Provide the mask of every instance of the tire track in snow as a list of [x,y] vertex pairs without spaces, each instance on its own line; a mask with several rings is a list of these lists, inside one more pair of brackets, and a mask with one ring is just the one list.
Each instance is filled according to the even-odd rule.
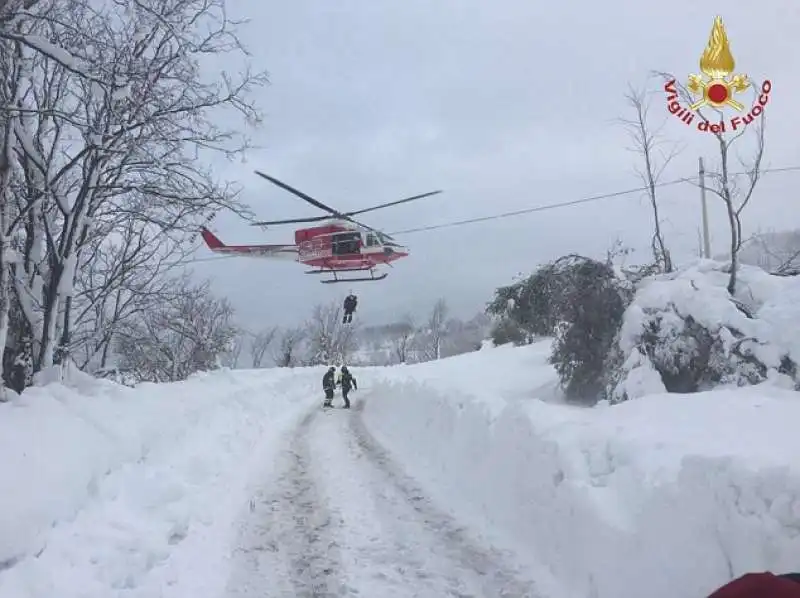
[[250,503],[251,516],[243,520],[244,531],[239,552],[245,555],[245,559],[240,561],[229,586],[228,597],[250,596],[269,597],[288,596],[326,598],[349,595],[348,590],[338,577],[341,571],[339,547],[336,542],[336,524],[324,501],[320,497],[315,480],[309,473],[309,456],[308,435],[314,419],[319,413],[316,409],[307,414],[288,438],[288,448],[283,456],[277,476]]
[[541,595],[535,581],[524,578],[518,568],[512,564],[510,556],[492,547],[481,546],[470,537],[466,529],[454,517],[437,507],[423,492],[412,478],[405,473],[367,429],[362,418],[364,403],[356,406],[357,417],[351,418],[350,427],[354,437],[363,453],[377,469],[381,471],[418,515],[420,522],[437,535],[442,546],[451,558],[458,561],[463,569],[477,573],[480,581],[481,593],[475,596],[520,597],[536,598]]
[[311,438],[312,465],[321,479],[320,488],[327,490],[327,497],[343,518],[341,542],[344,552],[342,561],[361,596],[415,596],[475,598],[494,597],[534,598],[541,595],[535,582],[524,579],[508,557],[496,549],[484,547],[470,538],[464,529],[449,515],[432,504],[409,476],[405,474],[367,430],[361,418],[363,399],[354,403],[351,412],[335,410],[320,420],[318,431]]

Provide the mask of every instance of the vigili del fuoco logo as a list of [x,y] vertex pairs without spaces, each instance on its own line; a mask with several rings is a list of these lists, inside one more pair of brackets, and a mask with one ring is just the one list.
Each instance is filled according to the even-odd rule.
[[[704,132],[721,133],[740,130],[762,114],[768,102],[772,83],[766,79],[761,86],[757,98],[750,108],[745,112],[745,105],[738,101],[735,97],[753,86],[746,74],[734,74],[735,63],[725,29],[721,17],[717,16],[714,21],[708,44],[700,59],[700,68],[702,75],[690,74],[686,88],[697,100],[687,106],[681,105],[675,79],[668,82],[664,87],[667,97],[667,109],[687,126],[691,126],[698,115],[697,129]],[[695,111],[706,106],[718,109],[729,108],[743,114],[734,116],[728,119],[724,118],[717,123],[712,123]]]

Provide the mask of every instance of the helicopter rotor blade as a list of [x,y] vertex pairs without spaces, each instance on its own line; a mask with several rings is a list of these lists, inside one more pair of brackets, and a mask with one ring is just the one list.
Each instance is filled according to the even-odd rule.
[[[375,229],[362,223],[357,221],[346,214],[338,211],[330,207],[302,192],[275,178],[256,170],[255,173],[267,180],[297,196],[314,206],[338,218],[349,221],[361,227],[376,233],[380,232]],[[320,221],[326,218],[319,218]]]
[[442,193],[441,189],[436,191],[430,192],[382,204],[371,207],[350,212],[347,212],[346,215],[351,216],[368,212],[416,200]]
[[343,217],[343,214],[302,192],[275,178],[256,170],[255,173],[265,179],[282,188],[299,197],[312,205],[337,217]]
[[[343,216],[351,217],[360,214],[420,199],[443,192],[439,190],[386,203],[354,211],[343,213]],[[304,223],[319,222],[328,218],[328,216],[317,216],[313,217],[267,221],[259,221],[251,223],[252,226],[258,226]]]
[[270,221],[257,221],[250,223],[253,226],[262,226],[286,224],[295,224],[304,223],[319,222],[331,218],[328,216],[316,216],[314,217],[289,219]]

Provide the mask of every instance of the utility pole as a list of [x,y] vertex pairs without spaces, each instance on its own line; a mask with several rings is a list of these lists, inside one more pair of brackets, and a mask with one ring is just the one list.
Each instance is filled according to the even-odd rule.
[[704,167],[703,158],[699,157],[699,180],[701,192],[702,219],[703,241],[703,257],[710,260],[710,245],[707,208],[706,191],[704,179],[705,172]]

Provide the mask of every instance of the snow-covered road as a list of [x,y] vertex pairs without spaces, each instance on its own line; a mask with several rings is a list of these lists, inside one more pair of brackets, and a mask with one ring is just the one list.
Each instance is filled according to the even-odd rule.
[[511,556],[484,545],[429,499],[378,444],[363,425],[360,411],[368,397],[359,397],[351,410],[336,409],[324,411],[315,406],[289,434],[279,464],[269,474],[254,498],[248,515],[240,523],[240,537],[228,590],[228,598],[256,596],[379,596],[383,597],[500,596],[539,596],[534,581],[526,578]]
[[178,383],[129,388],[88,378],[29,389],[23,396],[0,406],[0,484],[7,490],[0,501],[0,598],[227,598],[301,596],[450,596],[550,598],[639,598],[643,591],[653,598],[706,595],[734,576],[749,571],[794,571],[800,554],[800,468],[800,436],[794,433],[800,413],[796,392],[765,387],[646,397],[617,406],[580,409],[558,403],[553,393],[556,382],[545,341],[524,348],[498,347],[432,363],[384,368],[361,368],[352,410],[322,410],[319,386],[325,367],[205,373]]

